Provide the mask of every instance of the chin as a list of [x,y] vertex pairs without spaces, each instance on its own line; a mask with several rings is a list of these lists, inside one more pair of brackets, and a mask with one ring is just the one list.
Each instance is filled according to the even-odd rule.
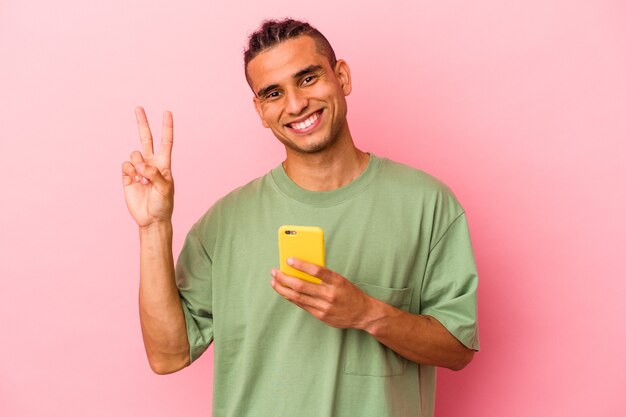
[[310,144],[306,146],[302,147],[303,146],[298,146],[292,142],[284,143],[284,144],[294,151],[305,154],[314,154],[322,152],[330,147],[331,143],[325,142]]
[[282,143],[290,149],[299,153],[308,154],[314,154],[319,153],[326,150],[330,148],[337,142],[336,138],[327,137],[318,141],[306,143],[299,147],[299,142],[290,140],[289,141],[281,140]]

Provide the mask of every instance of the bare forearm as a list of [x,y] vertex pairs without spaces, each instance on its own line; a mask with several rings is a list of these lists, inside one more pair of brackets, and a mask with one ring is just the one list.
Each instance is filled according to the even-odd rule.
[[369,311],[366,323],[363,329],[372,335],[380,342],[404,357],[416,363],[444,367],[455,370],[460,370],[472,360],[473,350],[469,349],[448,332],[446,328],[437,320],[430,316],[412,314],[393,307],[378,300],[372,299],[372,307]]
[[186,331],[185,321],[178,290],[176,286],[172,248],[172,227],[169,223],[156,223],[139,229],[140,241],[140,272],[139,305],[141,325],[144,343],[151,367],[157,373],[170,373],[185,367],[189,362],[189,347]]

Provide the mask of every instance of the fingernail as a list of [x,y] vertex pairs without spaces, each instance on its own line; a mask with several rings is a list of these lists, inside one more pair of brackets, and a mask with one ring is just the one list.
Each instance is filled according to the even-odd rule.
[[274,269],[272,269],[271,272],[270,272],[273,277],[277,276],[276,275],[276,270]]
[[134,178],[135,182],[139,182],[141,180],[140,176],[136,175]]
[[142,184],[148,184],[149,182],[150,181],[146,178],[144,177],[143,176],[141,180]]
[[293,258],[288,258],[287,260],[287,264],[289,265],[293,265],[293,262],[294,264]]

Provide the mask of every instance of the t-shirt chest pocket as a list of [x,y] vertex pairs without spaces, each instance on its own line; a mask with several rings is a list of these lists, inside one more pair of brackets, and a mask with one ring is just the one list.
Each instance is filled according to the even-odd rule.
[[[376,340],[373,336],[362,330],[350,329],[346,333],[345,352],[345,373],[353,375],[374,376],[392,376],[402,374],[406,368],[407,360]],[[408,311],[412,299],[413,288],[393,288],[383,287],[357,282],[353,283],[369,295],[384,302],[402,310]]]

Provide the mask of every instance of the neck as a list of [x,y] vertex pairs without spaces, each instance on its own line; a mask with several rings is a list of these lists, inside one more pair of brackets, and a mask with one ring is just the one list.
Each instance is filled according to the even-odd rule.
[[292,181],[302,188],[311,191],[328,191],[343,187],[359,177],[366,167],[369,160],[368,154],[356,148],[351,140],[343,146],[332,147],[312,154],[300,153],[287,149],[287,159],[282,163],[285,171]]

